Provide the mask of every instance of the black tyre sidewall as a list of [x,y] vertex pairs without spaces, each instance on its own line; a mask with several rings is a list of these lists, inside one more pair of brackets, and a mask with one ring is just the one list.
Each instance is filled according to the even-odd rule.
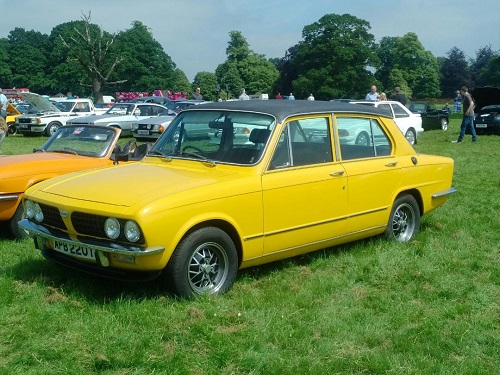
[[18,222],[24,219],[24,212],[22,204],[19,204],[12,218],[8,221],[8,225],[9,231],[12,236],[17,239],[22,239],[28,237],[28,235],[24,230],[19,227]]
[[238,267],[238,259],[235,246],[230,236],[221,229],[214,227],[206,227],[197,230],[191,233],[180,242],[174,251],[164,271],[168,289],[177,296],[188,298],[198,295],[197,291],[193,290],[189,282],[188,276],[188,267],[195,250],[202,244],[208,242],[213,242],[222,246],[226,253],[228,260],[228,273],[226,279],[214,294],[220,294],[228,290],[232,285],[236,278]]
[[419,230],[420,226],[420,210],[416,200],[413,196],[409,194],[405,194],[400,196],[395,200],[391,210],[390,216],[387,225],[385,232],[385,237],[391,240],[397,241],[393,233],[392,224],[395,213],[399,206],[405,203],[408,204],[412,207],[415,214],[415,226],[413,232],[409,241],[415,237]]

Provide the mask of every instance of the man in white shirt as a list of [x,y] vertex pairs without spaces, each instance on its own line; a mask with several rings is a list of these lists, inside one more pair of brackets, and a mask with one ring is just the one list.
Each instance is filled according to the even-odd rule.
[[371,86],[371,91],[366,95],[365,100],[376,101],[379,99],[379,95],[377,91],[377,87],[374,85]]
[[6,119],[7,113],[8,100],[7,98],[3,93],[2,89],[0,87],[0,113],[3,118]]

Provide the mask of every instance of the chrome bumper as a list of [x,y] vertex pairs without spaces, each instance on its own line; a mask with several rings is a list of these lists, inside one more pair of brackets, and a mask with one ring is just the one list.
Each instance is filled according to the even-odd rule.
[[435,199],[444,197],[448,196],[457,192],[457,189],[453,187],[450,188],[446,190],[435,193],[432,195],[432,199]]
[[[78,236],[78,240],[73,240],[64,232],[57,230],[49,229],[25,219],[19,222],[18,225],[29,233],[30,236],[36,239],[35,243],[36,243],[38,247],[43,247],[43,241],[38,240],[41,239],[57,240],[59,242],[68,244],[85,246],[91,248],[99,253],[103,252],[113,254],[131,255],[136,257],[143,256],[149,256],[163,252],[165,248],[161,246],[151,247],[142,247],[133,245],[127,246],[120,243],[111,242],[104,244],[96,239],[89,237]],[[45,248],[39,248],[39,250],[45,250]]]

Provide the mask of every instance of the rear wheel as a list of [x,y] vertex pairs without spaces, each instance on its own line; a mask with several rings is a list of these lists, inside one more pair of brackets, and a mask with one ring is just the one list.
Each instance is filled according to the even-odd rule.
[[15,135],[17,132],[17,128],[15,124],[16,123],[10,123],[6,124],[8,125],[8,135]]
[[355,144],[358,145],[370,146],[370,141],[369,136],[366,132],[362,132],[356,137]]
[[393,205],[385,233],[386,237],[401,242],[406,242],[410,240],[418,233],[420,224],[420,209],[414,197],[409,194],[400,196],[396,199]]
[[207,227],[196,230],[181,241],[175,250],[164,271],[169,287],[174,294],[187,298],[202,294],[221,294],[230,288],[236,279],[238,260],[235,246],[229,235],[219,228],[213,227]]
[[446,118],[442,118],[441,121],[441,128],[444,132],[445,131],[448,129],[448,119]]
[[411,128],[412,129],[408,129],[405,135],[405,137],[411,145],[413,145],[417,143],[416,138],[416,134],[415,130]]

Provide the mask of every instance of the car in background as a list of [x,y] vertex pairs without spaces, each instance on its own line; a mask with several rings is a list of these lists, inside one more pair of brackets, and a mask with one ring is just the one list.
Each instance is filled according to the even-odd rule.
[[412,112],[420,115],[422,119],[422,126],[425,131],[431,130],[438,129],[445,131],[448,129],[449,120],[449,116],[450,112],[446,109],[438,109],[432,108],[430,104],[426,102],[407,102],[407,108]]
[[177,114],[174,112],[169,110],[161,115],[144,119],[132,124],[132,136],[139,141],[156,141],[167,128],[170,124]]
[[400,130],[411,145],[416,144],[419,136],[424,130],[422,126],[422,119],[420,114],[411,112],[410,110],[398,101],[353,101],[349,103],[371,106],[378,108],[392,118]]
[[106,112],[110,108],[114,105],[114,102],[100,102],[94,104],[95,108],[96,114],[102,114]]
[[157,116],[168,112],[169,110],[164,106],[155,103],[133,102],[129,101],[116,103],[103,114],[76,118],[68,121],[67,124],[76,125],[100,125],[114,127],[118,128],[122,130],[122,136],[132,136],[132,125],[143,119]]
[[181,100],[171,100],[168,104],[167,102],[166,107],[173,111],[173,112],[178,113],[182,110],[191,106],[196,105],[210,103],[210,101],[200,100],[195,100],[183,99]]
[[[493,87],[483,87],[474,89],[471,93],[475,103],[475,115],[474,124],[476,133],[480,135],[495,134],[500,135],[500,89]],[[467,127],[467,132],[470,133],[470,132]]]
[[37,111],[33,113],[24,114],[16,117],[16,123],[17,131],[24,135],[42,135],[50,136],[55,133],[57,129],[65,125],[69,119],[90,114],[96,114],[92,100],[86,98],[66,99],[56,102],[48,100],[44,97],[34,93],[27,92],[22,94],[23,98],[31,103]]
[[134,147],[133,143],[123,148],[116,145],[121,131],[115,128],[96,126],[66,126],[60,128],[39,148],[34,150],[32,154],[0,156],[0,225],[7,229],[8,234],[16,238],[26,237],[26,232],[20,229],[16,223],[24,217],[21,201],[26,189],[46,179],[71,172],[100,167],[110,166],[120,161],[138,160],[144,156],[147,146]]
[[[351,104],[316,101],[251,100],[214,103],[192,106],[179,113],[141,162],[58,177],[30,188],[25,195],[26,218],[19,223],[34,239],[34,244],[44,257],[61,265],[99,276],[131,281],[155,280],[178,296],[190,297],[200,294],[222,294],[235,282],[238,270],[381,234],[394,241],[407,242],[414,238],[419,230],[421,216],[441,206],[455,190],[452,186],[453,160],[449,157],[418,154],[407,141],[392,119],[375,108]],[[382,137],[376,145],[345,145],[337,137],[337,127],[349,128],[351,119],[363,120]],[[219,144],[212,143],[207,132],[204,138],[193,139],[178,137],[185,124],[198,124],[201,128],[222,130]],[[234,124],[244,124],[252,129],[248,138],[250,144],[234,144]]]
[[146,97],[140,97],[129,100],[128,102],[147,103],[154,103],[166,106],[171,101],[168,97],[158,96],[148,96]]

